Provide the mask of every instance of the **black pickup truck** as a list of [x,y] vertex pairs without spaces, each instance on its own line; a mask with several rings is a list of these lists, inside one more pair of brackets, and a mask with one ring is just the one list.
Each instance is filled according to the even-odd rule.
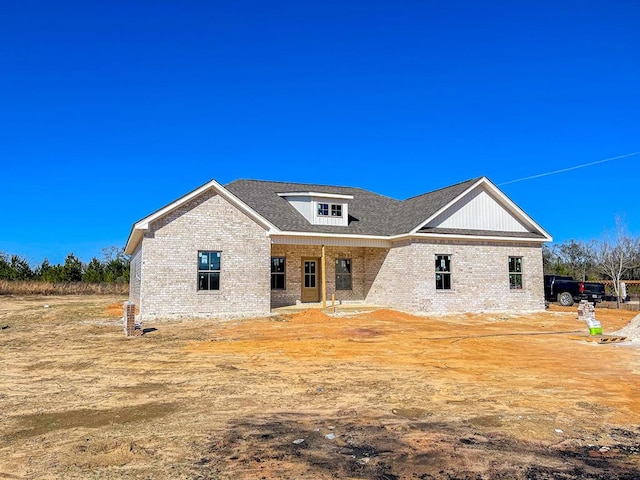
[[549,275],[544,275],[544,282],[545,299],[548,301],[556,301],[561,305],[566,306],[570,306],[582,300],[586,300],[593,304],[601,302],[605,294],[605,289],[604,284],[593,282],[583,282],[575,280],[571,276]]

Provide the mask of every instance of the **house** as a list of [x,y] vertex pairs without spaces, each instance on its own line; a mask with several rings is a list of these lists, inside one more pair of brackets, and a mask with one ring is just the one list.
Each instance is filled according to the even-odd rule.
[[401,201],[358,188],[249,180],[238,180],[223,186],[212,180],[134,224],[124,251],[131,256],[130,301],[138,305],[142,321],[157,318],[254,316],[268,314],[273,307],[330,300],[333,294],[338,302],[363,302],[420,314],[489,311],[532,311],[544,309],[542,245],[552,238],[488,179],[483,176]]

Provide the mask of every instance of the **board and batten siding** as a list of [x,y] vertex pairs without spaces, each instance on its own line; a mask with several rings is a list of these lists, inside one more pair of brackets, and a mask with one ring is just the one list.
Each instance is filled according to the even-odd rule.
[[[318,225],[348,226],[348,202],[341,199],[327,197],[296,195],[287,195],[283,197],[311,224]],[[342,209],[342,217],[322,216],[317,215],[317,208],[319,203],[324,203],[336,205],[341,205]]]
[[[338,201],[335,199],[328,199],[317,197],[315,197],[313,202],[314,208],[313,212],[314,216],[313,223],[317,225],[348,226],[348,203],[344,201]],[[340,205],[342,209],[342,216],[338,217],[328,216],[321,216],[317,214],[318,210],[318,204],[325,203],[329,204],[329,210],[332,205]]]
[[448,228],[492,231],[511,232],[528,232],[528,228],[521,223],[484,189],[479,189],[471,193],[442,212],[425,226],[435,228]]

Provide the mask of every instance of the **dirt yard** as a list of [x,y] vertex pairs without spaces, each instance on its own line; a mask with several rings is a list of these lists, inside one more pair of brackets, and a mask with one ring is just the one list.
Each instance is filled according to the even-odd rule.
[[[556,308],[534,315],[508,314],[416,317],[388,310],[332,317],[317,311],[222,323],[200,320],[144,324],[144,336],[124,338],[120,321],[122,297],[0,297],[0,479],[303,479],[640,479],[640,349],[637,342],[601,345],[588,341],[586,326],[577,320],[576,308]],[[624,327],[638,312],[596,309],[606,334]]]

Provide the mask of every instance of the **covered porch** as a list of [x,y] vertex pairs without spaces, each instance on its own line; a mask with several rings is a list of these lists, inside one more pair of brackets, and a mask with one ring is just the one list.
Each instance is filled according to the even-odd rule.
[[273,243],[271,247],[271,310],[286,308],[291,310],[311,308],[324,308],[333,307],[342,311],[367,308],[372,309],[381,307],[373,304],[367,298],[390,248],[353,245],[342,245],[327,241],[335,244],[317,244]]

